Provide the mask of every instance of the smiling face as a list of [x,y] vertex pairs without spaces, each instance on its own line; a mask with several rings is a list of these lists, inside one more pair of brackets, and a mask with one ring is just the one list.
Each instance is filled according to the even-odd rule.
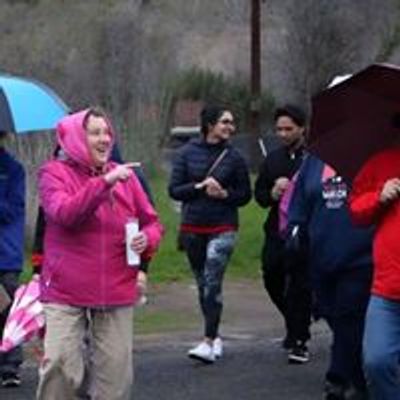
[[104,118],[92,115],[91,114],[88,118],[86,125],[86,130],[89,152],[96,167],[102,167],[108,161],[111,150],[112,137],[110,133],[108,124]]
[[210,124],[206,138],[207,142],[212,143],[217,143],[226,140],[228,140],[235,131],[235,124],[233,116],[230,111],[224,111],[221,116],[214,125]]

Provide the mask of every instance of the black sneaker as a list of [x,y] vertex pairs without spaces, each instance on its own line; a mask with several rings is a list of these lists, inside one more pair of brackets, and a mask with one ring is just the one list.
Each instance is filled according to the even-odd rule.
[[4,373],[1,378],[2,378],[1,383],[2,387],[6,388],[19,387],[21,384],[21,380],[20,376],[16,373]]
[[297,341],[293,347],[289,350],[288,355],[288,362],[291,364],[303,364],[308,362],[309,360],[309,354],[308,349],[305,343],[301,341]]

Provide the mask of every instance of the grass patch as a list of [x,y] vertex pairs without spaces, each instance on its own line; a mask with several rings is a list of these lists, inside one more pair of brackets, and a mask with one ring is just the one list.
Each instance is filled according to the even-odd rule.
[[134,319],[135,333],[140,334],[144,334],[166,332],[177,332],[186,330],[190,327],[196,326],[199,324],[197,314],[193,313],[190,317],[186,314],[174,313],[170,311],[156,310],[146,307],[136,309]]
[[158,213],[166,231],[160,247],[155,257],[152,261],[150,266],[151,276],[151,280],[156,283],[164,282],[181,281],[191,277],[191,272],[184,253],[177,250],[176,241],[178,228],[180,220],[180,215],[176,210],[173,202],[169,197],[167,191],[167,179],[165,175],[157,175],[151,182],[152,190]]
[[260,277],[260,255],[264,239],[263,228],[263,224],[267,215],[265,210],[260,208],[253,200],[250,203],[240,210],[240,223],[238,243],[235,248],[233,256],[227,271],[228,277],[235,278],[240,278],[255,279]]
[[[26,261],[22,272],[19,277],[19,279],[21,283],[25,283],[29,281],[31,279],[33,271],[31,265]],[[30,254],[29,252],[29,256],[28,260],[30,260]]]

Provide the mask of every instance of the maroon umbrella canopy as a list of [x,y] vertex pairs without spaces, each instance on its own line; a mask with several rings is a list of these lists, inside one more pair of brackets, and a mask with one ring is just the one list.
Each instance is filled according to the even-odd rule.
[[312,101],[312,114],[310,130],[310,150],[334,168],[343,176],[352,180],[366,160],[378,152],[400,142],[400,68],[394,65],[382,64],[374,64],[365,69],[339,84],[323,91],[314,97]]

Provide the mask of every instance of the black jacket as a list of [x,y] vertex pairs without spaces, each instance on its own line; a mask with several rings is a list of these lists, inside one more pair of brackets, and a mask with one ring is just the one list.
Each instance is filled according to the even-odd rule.
[[[238,226],[238,207],[243,206],[251,200],[251,188],[248,169],[242,156],[228,141],[216,144],[209,144],[203,139],[193,139],[180,150],[173,163],[173,167],[168,189],[171,197],[183,203],[182,210],[182,224],[201,226],[231,225]],[[229,149],[225,156],[211,174],[228,192],[228,197],[224,199],[216,199],[208,196],[204,190],[195,189],[195,184],[202,181],[206,176],[208,171],[218,157],[225,148]]]
[[264,208],[270,208],[268,216],[264,225],[265,232],[270,236],[279,237],[279,201],[274,200],[271,196],[271,190],[274,185],[276,179],[280,177],[286,177],[290,179],[296,172],[300,166],[304,155],[304,147],[300,147],[291,153],[287,147],[280,147],[279,148],[271,152],[264,161],[260,168],[258,177],[257,177],[255,185],[255,198],[258,204]]

